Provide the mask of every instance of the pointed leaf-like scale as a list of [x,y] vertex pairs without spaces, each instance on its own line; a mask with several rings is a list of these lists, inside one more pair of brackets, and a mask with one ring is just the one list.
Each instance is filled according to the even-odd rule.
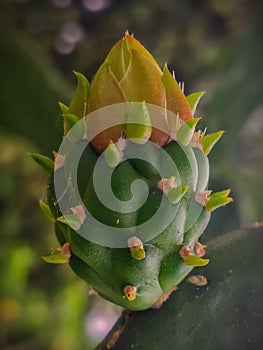
[[171,204],[175,204],[179,202],[182,197],[184,196],[187,191],[189,187],[190,186],[184,185],[182,186],[178,186],[173,188],[167,193],[167,197],[169,201]]
[[180,142],[183,146],[187,146],[190,142],[193,136],[195,129],[196,124],[199,122],[200,118],[193,118],[183,123],[180,127],[176,135],[176,140]]
[[145,250],[142,248],[135,248],[131,249],[131,254],[132,258],[136,259],[137,260],[141,260],[145,258]]
[[86,132],[85,119],[79,119],[76,115],[67,113],[63,115],[64,121],[64,130],[65,136],[69,130],[74,127],[74,132],[71,132],[73,133],[67,135],[69,139],[73,142],[73,140],[78,141],[86,138]]
[[76,115],[67,113],[63,114],[63,117],[65,121],[65,124],[68,126],[65,128],[65,132],[66,132],[74,126],[79,120],[79,119]]
[[203,150],[203,152],[207,155],[208,155],[214,146],[221,137],[223,135],[224,131],[219,131],[212,134],[207,135],[201,138],[201,142]]
[[231,190],[229,189],[227,189],[222,191],[211,193],[209,197],[210,198],[215,198],[226,197],[230,194]]
[[[128,101],[133,102],[139,102],[144,101],[148,103],[160,106],[164,105],[163,97],[164,95],[164,91],[161,79],[161,72],[158,66],[150,61],[138,51],[132,49],[130,63],[126,74],[120,83],[121,86],[124,91]],[[168,133],[163,132],[156,128],[152,129],[151,141],[161,146],[165,145],[169,139]],[[160,117],[157,121],[153,120],[152,123],[155,125],[160,125],[160,129],[165,130],[168,128],[164,117]]]
[[[144,101],[148,103],[160,106],[164,105],[163,97],[164,95],[164,91],[161,79],[161,72],[158,66],[138,51],[132,48],[131,53],[131,57],[128,69],[124,77],[121,81],[120,84],[125,93],[128,101],[133,102],[139,102]],[[153,128],[152,131],[151,140],[155,143],[161,146],[165,145],[169,139],[168,132],[164,133],[159,129]],[[165,118],[160,117],[158,121],[151,121],[155,125],[160,125],[161,129],[166,130],[167,128]]]
[[113,73],[109,64],[106,60],[100,67],[95,76],[93,80],[91,85],[88,106],[88,113],[96,110],[106,106],[118,103],[127,102],[123,91],[116,77]]
[[40,200],[39,201],[39,205],[41,210],[46,217],[50,220],[54,222],[55,222],[55,219],[53,214],[49,206],[44,201]]
[[80,118],[84,117],[87,113],[87,105],[89,97],[90,89],[90,85],[87,79],[84,75],[80,73],[75,71],[74,73],[77,79],[77,88],[75,92],[75,94],[70,104],[68,111],[69,114],[73,114]]
[[163,88],[161,78],[161,72],[159,68],[139,52],[133,49],[132,48],[130,62],[126,73],[122,80],[120,81],[120,85],[125,94],[127,101],[132,102],[139,102],[144,101],[147,103],[154,104],[162,107],[163,99]]
[[70,214],[66,214],[63,216],[61,216],[56,220],[71,227],[72,229],[77,230],[79,229],[82,223],[80,218],[74,215]]
[[117,146],[111,141],[109,145],[104,152],[104,155],[105,161],[109,167],[114,168],[121,162],[122,158],[122,156]]
[[222,206],[224,206],[229,203],[233,201],[234,200],[230,197],[228,197],[230,190],[226,190],[222,191],[213,193],[209,196],[208,200],[205,206],[206,211],[211,212]]
[[234,200],[230,197],[224,198],[220,197],[222,198],[213,199],[209,200],[206,205],[205,207],[208,212],[212,212],[217,209],[228,204],[229,203],[230,203]]
[[69,258],[62,253],[64,252],[57,252],[59,253],[55,253],[48,256],[42,256],[42,258],[45,262],[49,263],[58,264],[64,264],[69,263]]
[[[122,90],[116,78],[112,72],[107,62],[104,62],[97,72],[91,85],[89,102],[88,105],[88,113],[109,105],[126,102],[126,99]],[[104,130],[95,137],[93,139],[91,143],[95,149],[99,154],[103,152],[108,146],[111,139],[115,143],[122,135],[125,127],[121,124],[125,119],[125,115],[119,116],[119,120],[120,124],[105,130],[104,126],[104,120],[98,117],[98,119],[91,126],[95,131],[95,135],[97,130]]]
[[51,175],[53,173],[54,169],[54,161],[48,157],[37,153],[29,153],[29,156],[38,164],[45,170],[47,171],[47,173]]
[[149,139],[150,138],[152,129],[151,124],[151,120],[147,107],[144,102],[140,103],[135,103],[132,105],[132,109],[128,115],[127,120],[126,130],[126,134],[127,138],[131,140],[133,142],[139,144],[145,144]]
[[197,267],[198,266],[204,266],[208,264],[209,263],[209,259],[205,259],[195,255],[191,254],[190,254],[183,259],[185,264],[189,266]]
[[188,102],[191,109],[192,114],[194,115],[198,104],[201,98],[205,93],[204,91],[200,91],[191,94],[186,97]]
[[184,121],[186,121],[193,118],[193,117],[190,106],[188,102],[186,97],[175,79],[168,69],[167,65],[165,65],[163,70],[162,81],[165,89],[166,101],[166,108],[170,111],[174,113],[176,115],[178,114],[180,118]]
[[59,102],[58,104],[60,108],[62,115],[67,114],[65,113],[69,113],[68,112],[69,107],[64,104],[65,103]]

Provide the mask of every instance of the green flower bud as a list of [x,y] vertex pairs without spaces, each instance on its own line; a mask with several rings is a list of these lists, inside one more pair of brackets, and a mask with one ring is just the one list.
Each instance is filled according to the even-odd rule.
[[[179,116],[182,120],[186,121],[193,118],[190,106],[187,99],[175,79],[169,71],[166,65],[162,71],[153,57],[133,36],[126,33],[124,37],[114,45],[95,75],[89,90],[89,95],[87,103],[87,113],[90,113],[103,107],[115,104],[127,102],[144,102],[162,107],[170,111]],[[114,143],[122,136],[125,131],[125,126],[123,122],[123,116],[120,116],[120,124],[110,128],[98,134],[91,142],[97,153],[101,153],[108,147],[110,140]],[[163,146],[169,142],[168,129],[167,120],[163,114],[158,122],[161,126],[163,130],[167,129],[167,133],[155,128],[145,127],[143,131],[139,129],[138,133],[143,134],[143,138],[149,138],[159,146]],[[81,80],[85,93],[78,88],[80,99],[87,95],[87,84],[83,84],[83,80]],[[98,117],[96,126],[103,125],[103,117]],[[78,95],[75,95],[73,99],[78,100]],[[128,138],[131,130],[128,127]],[[143,122],[145,114],[142,114],[142,122]]]
[[[65,134],[61,146],[54,154],[54,160],[38,154],[31,154],[32,158],[49,173],[47,201],[40,201],[40,208],[47,218],[54,222],[56,235],[61,247],[42,259],[50,263],[68,263],[75,273],[84,280],[101,296],[125,308],[133,310],[142,310],[152,307],[159,307],[188,273],[196,266],[205,266],[210,260],[205,258],[206,250],[199,240],[207,225],[214,210],[231,202],[230,190],[215,192],[208,190],[209,168],[208,154],[222,135],[222,131],[208,135],[195,128],[199,119],[193,116],[203,92],[197,92],[186,97],[181,87],[166,66],[162,71],[152,56],[133,36],[127,34],[115,44],[98,70],[90,84],[82,74],[75,73],[78,81],[77,88],[69,107],[59,104],[64,121]],[[201,285],[204,281],[196,278],[192,282]]]

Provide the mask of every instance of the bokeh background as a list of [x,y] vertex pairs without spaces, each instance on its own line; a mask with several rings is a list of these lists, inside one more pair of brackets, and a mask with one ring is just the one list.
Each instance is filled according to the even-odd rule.
[[62,133],[62,123],[57,102],[61,101],[67,104],[74,90],[75,82],[72,70],[83,72],[90,80],[113,44],[122,37],[126,30],[133,33],[153,54],[161,66],[168,61],[169,68],[175,70],[177,80],[184,81],[186,94],[201,90],[207,91],[200,104],[198,112],[211,133],[220,129],[226,130],[222,140],[211,154],[211,188],[218,190],[231,187],[234,200],[232,204],[215,213],[203,240],[208,240],[227,231],[262,220],[263,120],[263,28],[262,24],[263,2],[259,0],[138,0],[0,0],[0,75],[1,79],[0,100],[0,189],[0,348],[4,350],[60,350],[91,350],[107,332],[118,316],[121,310],[95,296],[90,296],[88,287],[71,272],[68,266],[52,266],[44,263],[40,258],[57,246],[52,227],[41,214],[38,207],[38,199],[45,199],[46,176],[28,156],[27,152],[39,152],[49,155],[58,147]]

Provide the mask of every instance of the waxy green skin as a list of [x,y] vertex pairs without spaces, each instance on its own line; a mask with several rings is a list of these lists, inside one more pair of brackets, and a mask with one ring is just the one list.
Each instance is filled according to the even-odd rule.
[[[192,202],[193,192],[206,190],[209,170],[208,160],[201,150],[193,150],[191,146],[182,146],[174,141],[163,147],[176,164],[183,181],[188,184],[189,188],[186,196],[176,205],[170,204],[166,198],[167,206],[174,215],[172,222],[168,225],[163,232],[143,245],[146,253],[145,259],[137,260],[132,257],[128,248],[108,248],[93,243],[85,239],[65,224],[56,221],[56,234],[61,245],[68,242],[72,253],[69,264],[76,274],[94,288],[102,297],[131,310],[142,310],[151,307],[160,297],[174,286],[179,284],[184,277],[191,271],[193,267],[186,265],[180,257],[179,252],[182,246],[187,245],[194,250],[194,245],[208,224],[211,214],[201,207],[201,214],[193,226],[188,231],[184,232],[190,214],[188,211],[194,204],[200,208],[200,204]],[[150,190],[150,198],[138,212],[129,214],[116,213],[105,207],[100,203],[93,188],[92,169],[98,157],[93,148],[89,146],[80,162],[79,187],[83,196],[84,203],[88,210],[99,220],[109,225],[116,225],[116,214],[119,220],[119,226],[125,227],[135,225],[145,218],[152,215],[155,207],[159,205],[163,192],[156,187],[160,178],[157,172],[153,177],[153,168],[148,165],[148,169],[141,161],[133,160],[126,160],[119,164],[115,169],[113,185],[113,190],[121,201],[131,198],[130,185],[137,178],[143,179],[148,183]],[[54,216],[58,217],[61,215],[58,208],[53,205],[56,201],[54,193],[53,182],[51,176],[48,194],[48,202]],[[131,301],[124,297],[123,288],[127,285],[137,286],[138,293],[135,299]],[[156,147],[155,154],[149,155],[156,163],[160,163],[158,148]],[[140,149],[150,147],[146,144],[134,146]],[[167,177],[171,176],[171,170],[167,167]],[[164,225],[167,218],[163,217]],[[105,162],[105,167],[109,166]]]
[[[126,102],[138,102],[140,116],[132,126],[130,120],[112,127],[96,135],[86,147],[78,165],[78,190],[84,205],[90,214],[105,225],[121,228],[134,228],[133,237],[138,238],[136,229],[153,217],[163,198],[165,203],[165,210],[159,220],[142,235],[141,246],[142,258],[137,259],[128,246],[124,248],[114,248],[98,245],[82,237],[68,225],[59,208],[54,187],[54,172],[62,172],[64,167],[54,170],[54,161],[45,156],[32,153],[31,157],[50,174],[47,196],[47,205],[41,200],[40,207],[55,224],[56,235],[61,247],[58,263],[68,262],[75,273],[86,282],[105,299],[131,310],[143,310],[149,308],[184,279],[194,266],[203,265],[209,261],[198,256],[195,246],[210,220],[211,212],[215,209],[230,202],[229,190],[213,193],[208,211],[206,206],[210,193],[207,189],[209,177],[209,165],[207,154],[222,135],[222,131],[205,136],[194,130],[199,119],[193,117],[198,102],[204,92],[197,92],[186,97],[166,65],[162,71],[149,52],[132,36],[126,33],[125,37],[114,46],[99,69],[90,85],[86,78],[80,73],[75,73],[78,81],[77,88],[69,107],[60,103],[64,124],[65,135],[78,121],[89,113],[100,108],[114,104]],[[93,177],[94,165],[100,161],[101,173],[96,174],[96,183],[104,184],[105,172],[113,168],[111,183],[113,193],[121,203],[118,211],[113,211],[101,203],[94,188]],[[149,190],[148,197],[142,206],[132,212],[125,213],[125,202],[132,198],[131,186],[134,181],[140,179],[147,184]],[[147,125],[150,120],[145,103],[159,106],[162,112],[165,108],[173,113],[174,119],[171,126],[160,111],[160,120],[163,130]],[[177,183],[171,192],[165,193],[165,188],[158,185],[165,179],[175,178]],[[123,134],[128,145],[119,155],[115,144]],[[164,130],[172,130],[180,117],[177,132],[178,139],[172,138]],[[125,157],[127,151],[131,146],[138,159]],[[189,249],[193,258],[186,259],[181,253],[185,248]],[[196,193],[204,194],[204,202],[196,200]],[[63,246],[70,250],[71,256],[63,256]],[[132,288],[135,297],[131,298],[124,291]],[[55,262],[56,256],[45,257],[44,261]],[[96,227],[91,227],[91,234],[96,235]],[[104,120],[97,120],[93,123],[103,124]],[[153,239],[152,231],[157,229],[157,234]],[[146,153],[148,162],[141,160]],[[107,152],[106,157],[100,156],[103,151]],[[69,201],[66,192],[63,201]],[[61,183],[62,189],[67,187],[66,183]],[[162,168],[162,180],[158,170]],[[167,160],[172,158],[172,164]],[[138,137],[142,142],[137,143]]]

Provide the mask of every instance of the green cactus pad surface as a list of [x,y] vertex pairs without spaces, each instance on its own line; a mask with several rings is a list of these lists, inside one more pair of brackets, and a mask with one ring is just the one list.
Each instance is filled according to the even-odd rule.
[[[262,346],[262,330],[263,316],[262,312],[263,294],[263,256],[261,252],[263,243],[263,229],[259,223],[258,228],[242,229],[228,233],[207,243],[208,254],[211,259],[211,263],[205,267],[193,269],[191,277],[183,282],[160,310],[148,310],[141,312],[125,312],[120,318],[102,344],[98,346],[96,350],[112,349],[117,350],[129,350],[136,349],[145,350],[174,349],[181,350],[198,349],[209,350],[213,349],[224,350],[240,349],[245,350],[260,350]],[[192,282],[201,280],[206,282],[196,285]]]

